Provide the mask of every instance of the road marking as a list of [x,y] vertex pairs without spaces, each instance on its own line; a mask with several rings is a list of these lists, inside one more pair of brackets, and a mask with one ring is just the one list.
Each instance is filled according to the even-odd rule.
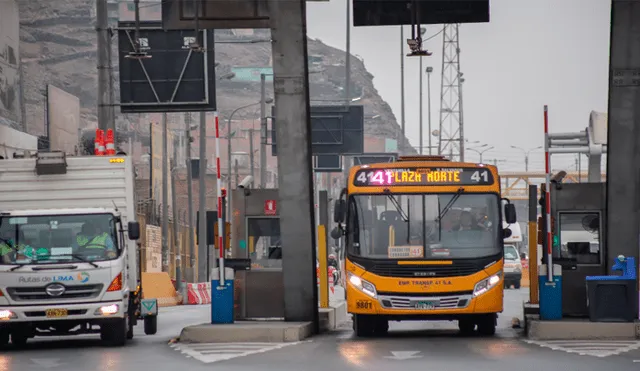
[[601,358],[619,354],[640,348],[640,341],[609,341],[605,340],[599,341],[564,340],[544,341],[524,340],[525,342],[554,350],[581,355],[587,355]]
[[210,363],[222,361],[253,354],[262,353],[275,350],[294,345],[305,343],[310,341],[302,341],[300,342],[278,343],[202,343],[185,344],[181,343],[170,344],[171,347],[185,355],[204,363]]
[[418,358],[422,358],[423,356],[416,355],[421,352],[419,351],[391,351],[392,355],[393,356],[385,356],[385,358],[396,360],[404,360]]
[[60,362],[60,358],[31,358],[30,360],[37,365],[42,368],[54,368],[62,365],[63,363]]

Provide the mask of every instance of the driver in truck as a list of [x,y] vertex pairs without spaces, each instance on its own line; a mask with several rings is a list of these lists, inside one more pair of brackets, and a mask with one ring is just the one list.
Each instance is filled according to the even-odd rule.
[[95,253],[98,255],[106,256],[110,258],[115,258],[117,255],[115,245],[111,237],[107,232],[101,232],[100,228],[89,222],[83,224],[81,232],[76,235],[76,242],[74,247],[74,251],[79,251],[87,253]]
[[5,229],[0,232],[0,255],[1,259],[4,264],[11,264],[15,262],[17,255],[25,255],[26,250],[30,250],[30,246],[26,245],[23,241],[24,241],[24,233],[21,231],[19,231],[18,238],[15,238],[16,234],[15,232],[9,229]]

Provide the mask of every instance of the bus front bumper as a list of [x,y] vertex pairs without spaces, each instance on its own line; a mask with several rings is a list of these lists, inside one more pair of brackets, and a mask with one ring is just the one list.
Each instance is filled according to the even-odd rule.
[[443,292],[434,293],[430,292],[421,293],[393,292],[378,293],[373,290],[363,289],[362,285],[357,285],[350,281],[347,284],[347,304],[349,313],[354,314],[381,315],[393,320],[428,319],[438,320],[457,319],[471,315],[494,313],[500,313],[503,309],[503,278],[499,277],[491,282],[490,286],[481,291]]

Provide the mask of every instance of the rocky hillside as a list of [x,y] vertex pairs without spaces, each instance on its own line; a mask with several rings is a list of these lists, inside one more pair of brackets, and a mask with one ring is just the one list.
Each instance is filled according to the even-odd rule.
[[[55,0],[47,1],[17,0],[20,9],[21,39],[20,48],[25,79],[24,88],[28,130],[35,134],[41,134],[44,126],[44,92],[47,83],[53,84],[79,97],[82,105],[82,120],[87,127],[96,125],[96,106],[97,92],[95,16],[94,3],[75,0]],[[235,32],[231,30],[217,30],[216,35],[216,60],[219,64],[216,70],[218,76],[229,76],[233,70],[243,67],[270,67],[271,50],[268,42],[254,42],[270,38],[268,30],[262,30]],[[309,40],[308,47],[309,54],[310,88],[312,104],[339,104],[344,97],[345,77],[345,53],[315,40]],[[350,89],[352,98],[359,98],[355,104],[365,105],[365,133],[381,137],[395,138],[399,129],[396,119],[387,103],[382,100],[373,84],[373,76],[367,72],[362,61],[354,56],[351,60],[352,71],[351,76],[352,84]],[[237,76],[232,78],[218,81],[217,97],[220,114],[224,117],[237,107],[257,101],[260,95],[260,83]],[[113,59],[115,70],[114,79],[115,99],[118,100],[117,43],[114,36]],[[117,111],[119,127],[129,127],[127,121],[139,121]],[[252,110],[240,110],[233,118],[255,118],[257,113]],[[271,95],[270,86],[267,94]]]

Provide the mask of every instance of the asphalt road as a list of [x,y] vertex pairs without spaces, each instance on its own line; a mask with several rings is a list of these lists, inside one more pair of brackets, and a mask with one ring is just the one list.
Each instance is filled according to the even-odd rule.
[[500,316],[497,336],[493,338],[465,337],[459,336],[456,323],[391,323],[389,336],[367,340],[354,338],[348,324],[338,331],[295,344],[269,344],[251,343],[233,344],[169,345],[168,341],[179,334],[182,327],[207,321],[209,317],[209,306],[164,308],[159,316],[159,332],[153,336],[145,336],[139,328],[132,343],[122,348],[104,348],[96,337],[32,340],[25,350],[9,350],[0,354],[0,371],[35,371],[39,370],[68,371],[105,370],[113,371],[150,370],[156,371],[199,370],[251,371],[260,370],[322,371],[331,370],[387,370],[400,367],[404,370],[471,370],[478,371],[491,370],[538,371],[542,369],[570,371],[598,371],[617,368],[628,370],[640,369],[640,342],[598,343],[564,343],[532,344],[520,339],[519,330],[511,329],[511,319],[521,315],[522,301],[528,297],[527,290],[507,290],[505,296],[505,312]]

